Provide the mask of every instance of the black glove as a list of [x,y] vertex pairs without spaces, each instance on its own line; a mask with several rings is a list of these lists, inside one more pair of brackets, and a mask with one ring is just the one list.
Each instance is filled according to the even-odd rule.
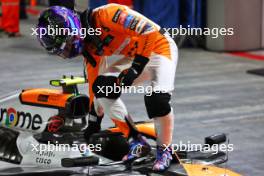
[[122,71],[118,77],[118,81],[119,85],[124,86],[131,86],[136,78],[141,74],[149,60],[149,59],[143,56],[137,55],[136,55],[131,67]]
[[138,72],[136,72],[136,70],[131,67],[129,68],[124,70],[119,74],[118,78],[118,82],[120,86],[131,86],[136,78],[138,77]]

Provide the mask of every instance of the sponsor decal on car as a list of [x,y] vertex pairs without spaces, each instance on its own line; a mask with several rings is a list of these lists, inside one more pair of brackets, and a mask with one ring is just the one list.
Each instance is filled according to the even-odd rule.
[[40,94],[38,97],[38,101],[43,102],[48,102],[49,96],[50,95],[44,95]]
[[36,163],[43,165],[50,165],[52,162],[52,158],[55,158],[55,156],[54,152],[50,151],[37,151],[36,153],[38,156],[35,161],[36,161]]
[[50,165],[51,163],[51,159],[44,158],[38,157],[36,159],[36,163],[47,165]]
[[15,127],[27,129],[36,130],[40,129],[42,122],[42,117],[38,114],[32,115],[32,114],[28,112],[18,111],[17,111],[13,108],[12,107],[5,109],[6,108],[1,108],[0,117],[0,121],[3,126],[10,127]]

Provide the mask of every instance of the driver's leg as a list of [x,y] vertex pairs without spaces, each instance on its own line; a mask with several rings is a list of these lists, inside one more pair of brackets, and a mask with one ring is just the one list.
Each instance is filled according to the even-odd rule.
[[[126,107],[120,98],[119,99],[117,95],[117,98],[111,99],[106,97],[106,98],[102,97],[95,92],[94,92],[96,97],[93,102],[92,104],[92,108],[89,117],[89,123],[84,135],[85,135],[86,140],[89,141],[90,136],[94,133],[98,132],[101,128],[101,122],[104,115],[106,115],[110,117],[115,124],[116,126],[120,128],[121,132],[127,136],[128,134],[128,129],[127,125],[125,121],[125,118],[128,114]],[[121,58],[109,66],[108,67],[109,64],[106,59],[102,60],[100,64],[100,67],[99,72],[101,76],[96,77],[98,78],[99,77],[101,81],[96,81],[99,84],[93,86],[106,86],[113,81],[113,77],[119,75],[120,71],[130,65],[130,61],[129,60],[125,58]],[[110,96],[115,96],[113,92],[109,92]],[[112,76],[111,79],[107,76]]]
[[128,136],[129,130],[124,118],[128,116],[128,112],[126,107],[122,100],[120,98],[114,99],[103,98],[99,98],[97,99],[96,100],[97,104],[103,108],[106,115],[108,115],[118,128],[120,128],[121,132],[126,136]]
[[153,90],[152,94],[149,96],[145,95],[145,103],[148,114],[150,118],[154,119],[154,123],[157,137],[157,157],[154,163],[153,170],[159,171],[163,171],[169,167],[172,159],[172,154],[169,146],[171,145],[173,136],[174,119],[174,115],[173,110],[170,104],[171,95],[174,88],[174,82],[176,71],[177,64],[178,60],[178,50],[176,45],[171,38],[166,36],[169,43],[170,49],[170,58],[162,55],[154,55],[150,58],[150,62],[148,65],[149,69],[151,70],[152,76],[151,82]]
[[89,140],[92,134],[97,133],[101,130],[101,123],[104,116],[104,112],[101,106],[98,106],[98,102],[97,104],[96,101],[94,101],[91,106],[91,109],[89,113],[88,120],[88,125],[86,129],[84,131],[84,135],[85,139],[89,144]]
[[[108,97],[103,97],[106,95],[102,95],[98,94],[95,102],[95,106],[98,107],[102,107],[104,111],[104,113],[108,115],[115,124],[121,131],[125,136],[128,136],[129,132],[129,128],[125,120],[125,118],[129,115],[125,105],[121,99],[120,100],[118,93],[116,96],[115,92],[108,92]],[[121,71],[127,68],[131,65],[131,60],[130,60],[126,58],[122,58],[113,64],[104,71],[101,72],[101,74],[95,83],[99,86],[113,85],[114,79],[119,75]],[[130,143],[130,152],[122,159],[126,160],[144,156],[145,155],[150,151],[150,147],[144,139],[140,136],[133,136],[133,138],[131,142]],[[133,152],[137,150],[137,146],[141,146],[142,150],[139,150],[142,152]],[[98,91],[93,91],[96,92]]]
[[[116,126],[120,128],[121,132],[127,136],[128,134],[128,129],[127,125],[125,121],[125,117],[128,116],[128,112],[126,107],[122,100],[120,99],[118,95],[116,96],[114,90],[113,92],[109,92],[108,91],[109,95],[108,97],[104,97],[100,95],[96,95],[98,93],[94,92],[97,98],[94,101],[95,108],[96,114],[104,114],[110,117],[113,122],[114,122]],[[112,77],[117,77],[123,69],[125,69],[129,67],[131,63],[131,61],[124,57],[123,58],[115,59],[117,58],[112,58],[104,59],[101,64],[100,71],[100,76],[99,76],[101,81],[97,81],[98,85],[99,87],[112,85],[113,86],[112,82],[114,82],[114,78]]]

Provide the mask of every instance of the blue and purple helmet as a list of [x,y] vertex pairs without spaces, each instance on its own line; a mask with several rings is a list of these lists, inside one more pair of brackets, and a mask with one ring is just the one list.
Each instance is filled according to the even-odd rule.
[[64,58],[72,58],[79,55],[82,51],[83,45],[83,40],[80,33],[81,31],[81,25],[80,18],[77,13],[71,10],[64,7],[58,6],[52,6],[46,10],[41,13],[37,27],[38,35],[38,39],[43,47],[49,52],[60,56]]

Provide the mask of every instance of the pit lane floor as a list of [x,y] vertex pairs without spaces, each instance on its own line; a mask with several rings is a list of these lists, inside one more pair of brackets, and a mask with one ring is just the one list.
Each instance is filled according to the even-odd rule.
[[[177,144],[181,140],[184,142],[201,143],[204,136],[219,132],[229,133],[230,143],[234,144],[234,151],[229,153],[229,160],[227,167],[244,175],[255,176],[262,176],[264,173],[264,153],[263,149],[264,143],[264,77],[261,77],[247,74],[246,71],[250,69],[264,68],[264,62],[244,59],[226,54],[209,52],[203,50],[191,49],[181,49],[180,56],[175,85],[176,88],[172,98],[172,105],[176,114],[175,121],[174,138],[173,142]],[[60,78],[62,74],[69,75],[82,75],[82,59],[80,58],[66,61],[47,54],[40,46],[34,37],[30,35],[32,26],[37,22],[33,19],[21,22],[21,29],[23,37],[10,39],[3,36],[0,39],[0,97],[17,90],[34,87],[48,87],[49,80]],[[144,106],[143,95],[139,94],[132,95],[122,95],[132,116],[136,120],[148,120]],[[103,123],[104,127],[112,125],[111,121],[105,116]],[[85,87],[81,89],[85,92]]]

